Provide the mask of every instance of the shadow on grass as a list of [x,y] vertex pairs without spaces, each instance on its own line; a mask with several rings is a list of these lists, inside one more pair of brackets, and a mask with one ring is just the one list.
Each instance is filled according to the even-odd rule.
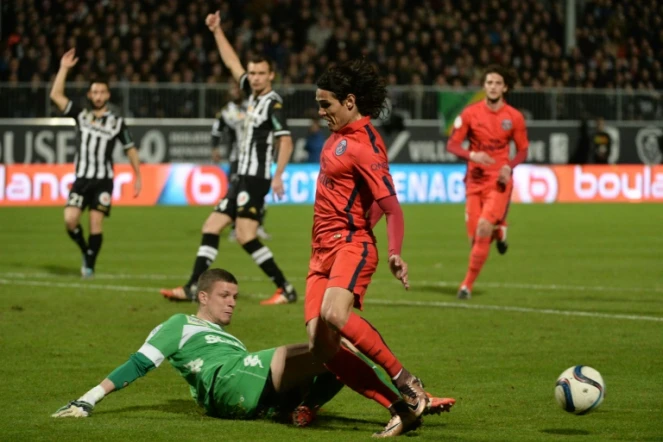
[[[419,291],[427,293],[432,293],[456,297],[459,287],[446,285],[440,285],[430,284],[420,285],[415,282],[412,285],[411,289],[415,291]],[[474,289],[472,292],[472,296],[481,296],[485,292],[480,289]]]
[[8,267],[15,269],[16,272],[25,271],[32,273],[36,270],[52,275],[63,276],[80,276],[80,267],[75,266],[65,266],[57,264],[49,264],[35,265],[31,263],[21,262],[11,262],[4,264]]
[[567,436],[583,436],[590,435],[590,432],[586,430],[570,429],[560,428],[558,429],[547,429],[541,430],[541,432],[554,435]]
[[[326,431],[332,429],[361,431],[366,432],[376,432],[382,429],[388,420],[386,414],[384,420],[374,419],[367,419],[357,418],[326,413],[322,411],[313,423],[308,429]],[[202,408],[197,407],[191,400],[173,399],[162,403],[147,405],[136,405],[102,411],[95,411],[94,415],[113,415],[121,413],[129,413],[145,411],[153,411],[176,414],[206,417],[205,413]],[[423,428],[428,427],[443,427],[447,425],[446,423],[435,423],[429,418]],[[284,424],[283,422],[264,420],[264,422],[273,422],[277,424]],[[413,437],[418,433],[412,433]]]
[[174,399],[163,403],[148,405],[137,405],[114,409],[106,411],[95,411],[94,414],[99,415],[107,414],[111,415],[119,413],[126,413],[140,411],[156,411],[177,414],[197,415],[204,416],[204,411],[198,407],[192,400]]
[[53,275],[64,276],[80,276],[80,268],[69,266],[65,266],[53,264],[46,264],[39,267],[45,272]]

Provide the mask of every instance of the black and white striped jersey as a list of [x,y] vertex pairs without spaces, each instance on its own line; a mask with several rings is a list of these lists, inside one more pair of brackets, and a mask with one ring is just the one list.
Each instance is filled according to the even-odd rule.
[[230,163],[230,172],[231,176],[237,173],[238,161],[239,157],[238,150],[239,139],[242,132],[242,124],[246,114],[247,102],[245,101],[240,105],[230,100],[217,114],[211,132],[211,142],[212,148],[217,148],[222,141],[227,145],[228,159]]
[[136,146],[125,123],[124,118],[109,110],[104,113],[101,117],[97,118],[91,109],[85,109],[76,105],[70,100],[64,111],[64,115],[74,118],[76,122],[77,141],[78,147],[75,159],[75,174],[77,178],[100,179],[106,179],[113,178],[113,163],[112,156],[116,141],[120,141],[125,151]]
[[242,132],[240,137],[239,150],[238,175],[250,176],[267,179],[271,179],[271,168],[274,157],[274,140],[279,137],[291,135],[282,108],[283,99],[275,91],[256,97],[252,93],[246,73],[240,79],[240,88],[249,96],[246,114],[242,128]]

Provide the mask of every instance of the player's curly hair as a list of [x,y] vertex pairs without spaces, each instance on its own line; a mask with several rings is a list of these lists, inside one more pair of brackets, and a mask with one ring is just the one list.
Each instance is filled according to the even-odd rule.
[[510,92],[514,88],[517,78],[517,77],[514,71],[504,66],[494,64],[487,67],[483,74],[481,83],[482,85],[486,82],[487,75],[492,74],[499,74],[503,79],[505,84]]
[[211,268],[202,273],[199,278],[197,284],[197,292],[202,292],[200,291],[208,292],[217,281],[226,282],[234,284],[238,284],[237,280],[233,274],[226,270],[218,268]]
[[386,107],[387,90],[384,81],[373,64],[364,59],[358,59],[329,67],[320,77],[317,81],[318,88],[332,92],[337,99],[342,102],[350,95],[354,95],[360,115],[378,118]]

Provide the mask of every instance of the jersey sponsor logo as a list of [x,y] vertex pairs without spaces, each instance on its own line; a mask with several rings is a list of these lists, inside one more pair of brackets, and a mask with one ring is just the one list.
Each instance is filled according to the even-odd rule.
[[347,148],[347,142],[344,138],[336,147],[335,150],[335,154],[338,156],[342,155],[346,150]]
[[262,363],[257,355],[250,355],[245,358],[243,362],[245,367],[253,367],[258,366],[263,369],[263,367]]
[[244,206],[248,203],[250,199],[250,195],[247,191],[243,191],[238,194],[237,198],[237,202],[238,206]]
[[99,203],[105,206],[109,206],[111,203],[111,197],[109,193],[107,192],[102,192],[99,196]]
[[323,173],[318,174],[318,183],[325,187],[327,189],[333,191],[335,186],[334,187],[334,182],[330,177]]
[[207,344],[217,344],[219,343],[226,344],[238,347],[240,347],[240,345],[235,341],[230,340],[218,335],[214,335],[208,334],[209,335],[205,335],[205,340]]
[[510,119],[506,119],[502,121],[501,126],[505,131],[511,130],[513,128],[513,124],[511,120]]
[[389,169],[389,165],[387,161],[383,162],[375,163],[371,164],[371,170],[376,171],[383,170],[388,171]]
[[454,121],[453,125],[455,129],[458,129],[462,127],[463,122],[461,116],[457,116]]

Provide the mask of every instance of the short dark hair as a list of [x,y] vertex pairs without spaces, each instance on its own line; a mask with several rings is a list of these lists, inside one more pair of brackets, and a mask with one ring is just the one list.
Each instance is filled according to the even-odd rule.
[[263,62],[268,64],[270,73],[275,71],[275,62],[271,58],[266,55],[262,54],[255,54],[250,57],[247,64],[248,66],[248,63],[263,63]]
[[516,80],[516,74],[510,69],[504,66],[494,64],[487,67],[483,74],[481,83],[484,84],[488,74],[498,74],[503,78],[504,82],[510,92],[514,88]]
[[93,84],[102,84],[106,85],[107,88],[110,92],[110,85],[108,79],[104,77],[95,77],[89,82],[88,89],[89,90],[91,89]]
[[237,280],[233,274],[226,270],[218,268],[211,268],[202,273],[199,278],[197,284],[197,292],[203,291],[208,292],[217,281],[226,282],[234,284],[238,284]]
[[373,64],[364,59],[359,59],[346,62],[342,64],[329,67],[320,77],[317,82],[318,88],[329,91],[340,101],[344,101],[349,95],[354,94],[359,113],[364,116],[379,117],[384,109],[387,96],[387,89],[384,81]]

